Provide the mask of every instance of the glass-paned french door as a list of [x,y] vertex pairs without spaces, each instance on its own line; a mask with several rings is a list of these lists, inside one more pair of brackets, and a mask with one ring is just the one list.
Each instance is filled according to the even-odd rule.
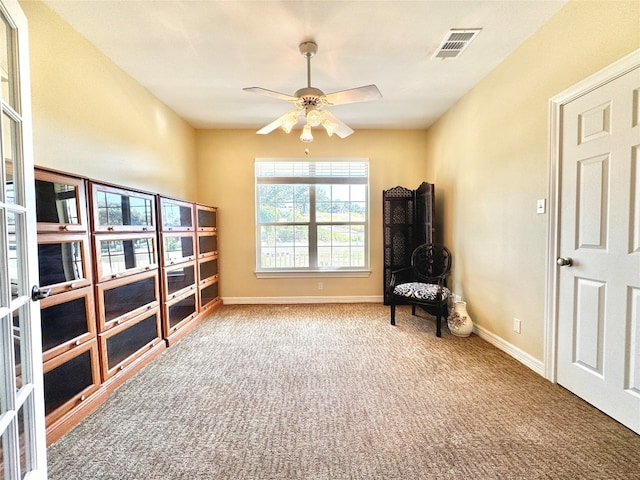
[[0,165],[0,349],[0,479],[8,480],[23,479],[46,479],[46,437],[44,419],[44,400],[42,370],[42,355],[39,306],[31,297],[32,286],[37,285],[38,277],[31,125],[27,21],[16,0],[0,0],[0,151],[2,158]]

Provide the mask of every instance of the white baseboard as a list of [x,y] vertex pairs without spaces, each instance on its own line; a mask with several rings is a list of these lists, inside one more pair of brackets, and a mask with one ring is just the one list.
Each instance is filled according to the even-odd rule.
[[348,303],[383,303],[383,296],[379,295],[374,296],[306,296],[284,297],[222,297],[223,304],[229,305],[238,304],[293,304]]
[[479,326],[475,325],[473,331],[480,337],[506,353],[535,372],[544,377],[545,373],[544,363],[501,338]]

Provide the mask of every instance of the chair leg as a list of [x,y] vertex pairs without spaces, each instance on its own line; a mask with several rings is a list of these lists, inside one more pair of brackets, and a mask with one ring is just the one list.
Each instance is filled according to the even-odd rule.
[[390,306],[390,308],[391,322],[390,320],[391,325],[395,325],[395,304],[392,303]]
[[416,313],[416,306],[414,305],[412,305],[412,315],[414,316],[416,315],[415,311]]
[[437,337],[441,337],[441,315],[437,315],[436,324],[436,335]]

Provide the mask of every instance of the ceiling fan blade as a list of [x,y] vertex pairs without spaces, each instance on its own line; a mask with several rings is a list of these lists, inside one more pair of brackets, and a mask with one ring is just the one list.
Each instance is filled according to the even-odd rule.
[[265,96],[287,101],[294,102],[298,100],[298,98],[286,94],[273,91],[258,87],[248,87],[242,89],[245,91],[255,93]]
[[[282,126],[282,122],[285,117],[292,114],[292,111],[289,111],[278,118],[272,122],[262,128],[255,133],[260,134],[267,134]],[[299,113],[296,112],[296,115],[299,116]]]
[[324,118],[338,125],[337,130],[336,128],[335,134],[341,138],[345,138],[355,132],[351,128],[336,117],[332,113],[327,110],[323,110]]
[[373,85],[364,86],[352,89],[326,94],[325,98],[329,105],[337,105],[376,100],[382,98],[382,96],[377,86],[372,84]]

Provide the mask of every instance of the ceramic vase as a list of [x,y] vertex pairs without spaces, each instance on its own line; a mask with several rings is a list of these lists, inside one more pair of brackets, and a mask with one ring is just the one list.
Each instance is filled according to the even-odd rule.
[[461,337],[468,337],[471,333],[473,329],[473,323],[467,312],[466,306],[466,302],[458,301],[454,303],[453,308],[447,320],[448,327],[453,335]]

